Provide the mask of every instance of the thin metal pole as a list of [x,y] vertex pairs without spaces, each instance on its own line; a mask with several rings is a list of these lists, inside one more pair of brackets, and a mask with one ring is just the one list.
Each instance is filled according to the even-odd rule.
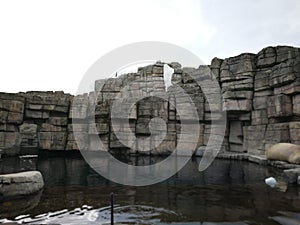
[[111,225],[114,225],[114,195],[115,194],[111,193]]

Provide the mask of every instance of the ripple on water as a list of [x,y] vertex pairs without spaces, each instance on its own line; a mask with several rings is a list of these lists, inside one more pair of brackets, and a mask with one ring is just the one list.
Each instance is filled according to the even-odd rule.
[[[1,223],[15,222],[21,224],[56,224],[67,225],[71,224],[92,225],[106,225],[110,224],[110,207],[105,207],[97,209],[94,209],[90,206],[85,205],[80,208],[76,208],[73,210],[68,210],[66,209],[54,212],[51,212],[35,216],[33,218],[28,215],[22,215],[17,217],[13,220],[8,220],[6,219],[0,220],[0,224]],[[179,216],[175,212],[165,209],[161,208],[157,208],[149,206],[139,205],[129,205],[125,206],[115,206],[114,211],[114,221],[118,224],[142,224],[147,225],[160,223],[161,219],[170,216],[175,217]]]

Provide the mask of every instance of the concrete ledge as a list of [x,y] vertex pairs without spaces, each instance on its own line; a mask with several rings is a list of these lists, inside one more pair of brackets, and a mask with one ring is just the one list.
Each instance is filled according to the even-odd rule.
[[0,198],[11,197],[22,195],[29,195],[37,192],[43,188],[44,187],[44,183],[43,178],[40,172],[38,171],[29,171],[27,172],[16,173],[12,174],[0,175]]

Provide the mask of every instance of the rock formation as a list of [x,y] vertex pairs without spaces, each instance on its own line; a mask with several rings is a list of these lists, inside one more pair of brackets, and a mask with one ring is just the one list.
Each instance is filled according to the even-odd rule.
[[44,186],[44,183],[43,178],[40,172],[38,171],[29,171],[27,172],[14,173],[12,174],[0,175],[0,198],[13,197],[23,195],[28,195],[36,193],[41,190]]
[[[266,47],[257,54],[245,53],[237,56],[224,59],[214,58],[209,66],[210,72],[204,65],[197,68],[182,68],[179,63],[168,63],[174,71],[172,78],[172,83],[183,89],[188,96],[178,94],[179,89],[174,86],[168,87],[167,100],[158,96],[165,96],[166,90],[164,79],[164,64],[160,62],[141,68],[135,73],[126,74],[113,78],[95,81],[95,92],[75,97],[61,92],[31,92],[14,94],[0,93],[0,147],[6,155],[16,155],[30,149],[53,150],[78,150],[79,146],[75,139],[74,134],[82,140],[88,140],[79,148],[84,149],[96,149],[96,140],[99,136],[104,146],[111,151],[126,153],[163,154],[172,152],[175,148],[181,131],[181,119],[177,109],[181,108],[186,120],[190,120],[190,124],[200,123],[199,139],[194,144],[201,148],[206,146],[211,132],[211,121],[221,119],[218,110],[227,111],[227,127],[222,148],[222,152],[247,152],[252,155],[264,155],[265,149],[274,144],[281,142],[300,144],[300,49],[288,46]],[[212,72],[216,78],[221,88],[222,102],[208,102],[209,96],[205,95],[202,89],[198,84],[211,79]],[[115,115],[121,114],[124,106],[131,109],[126,122],[120,117],[118,123],[112,126],[111,111],[113,103],[119,95],[128,100],[127,105],[125,101],[119,112],[114,112]],[[184,106],[189,100],[196,106],[197,116],[188,110],[184,110]],[[148,93],[148,98],[139,99],[140,91]],[[210,95],[217,94],[218,90],[208,87]],[[162,125],[159,121],[152,118],[159,118],[165,121],[166,125]],[[162,143],[159,145],[161,134],[166,129]],[[150,129],[153,123],[160,124],[154,126],[156,130]],[[76,111],[71,105],[76,100]],[[185,143],[195,142],[187,139]],[[135,100],[135,104],[128,104]],[[96,123],[96,128],[91,124]],[[95,93],[97,97],[95,102]]]

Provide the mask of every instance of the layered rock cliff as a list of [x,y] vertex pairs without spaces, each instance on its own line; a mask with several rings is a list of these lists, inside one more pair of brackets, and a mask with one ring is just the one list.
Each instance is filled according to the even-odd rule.
[[[286,46],[278,46],[265,48],[257,54],[245,53],[237,56],[224,59],[214,58],[209,66],[210,72],[204,65],[197,68],[181,68],[180,63],[168,63],[173,68],[172,83],[183,89],[186,95],[180,95],[175,85],[169,87],[167,93],[164,78],[164,63],[158,62],[153,65],[140,68],[137,73],[132,73],[109,79],[96,81],[94,93],[76,96],[76,109],[72,108],[73,96],[60,92],[31,92],[14,94],[0,93],[0,148],[8,155],[22,154],[26,149],[57,150],[79,150],[73,133],[82,140],[87,140],[81,149],[97,149],[95,141],[99,136],[106,149],[124,153],[164,154],[171,152],[175,149],[179,137],[182,131],[181,126],[182,114],[186,120],[190,120],[190,124],[200,123],[199,137],[195,144],[202,149],[207,145],[211,130],[211,120],[223,119],[217,111],[226,111],[227,128],[221,151],[240,152],[247,152],[254,155],[264,154],[265,148],[272,144],[280,142],[288,142],[300,144],[300,49]],[[113,103],[120,95],[136,103],[130,105],[130,113],[126,122],[119,118],[117,125],[112,126],[111,113]],[[222,101],[212,101],[208,104],[207,97],[203,92],[201,83],[211,79],[213,73],[221,87],[220,91],[209,86],[211,96],[221,91]],[[154,118],[160,118],[166,122],[165,127],[155,126],[156,131],[149,129]],[[183,109],[188,100],[196,106],[197,115],[191,115],[191,111]],[[157,146],[159,135],[166,127],[166,134],[162,143]],[[149,96],[139,100],[140,91],[146,92]],[[91,126],[92,122],[96,122],[96,130]],[[186,145],[196,141],[187,139]],[[116,133],[122,133],[123,141]],[[177,110],[183,108],[180,116]],[[129,148],[123,143],[131,143]],[[95,102],[95,93],[99,96]],[[166,98],[159,98],[160,94]],[[113,112],[116,116],[119,112]]]

